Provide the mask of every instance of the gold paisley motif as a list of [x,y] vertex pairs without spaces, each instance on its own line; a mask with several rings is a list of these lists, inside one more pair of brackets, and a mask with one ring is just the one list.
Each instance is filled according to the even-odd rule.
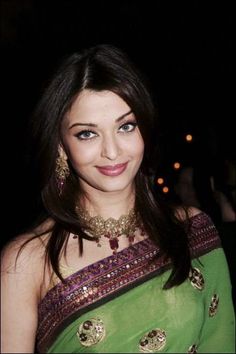
[[216,315],[218,309],[219,301],[219,296],[216,294],[215,293],[212,297],[211,302],[210,304],[208,314],[209,312],[209,317],[212,317]]
[[192,354],[198,353],[197,352],[197,348],[196,344],[194,344],[190,346],[187,353]]
[[98,343],[104,339],[105,335],[105,328],[102,320],[97,318],[97,319],[93,318],[85,321],[80,325],[78,330],[77,332],[77,336],[82,346],[89,347]]
[[203,290],[204,288],[205,283],[204,278],[202,274],[198,268],[195,267],[190,270],[189,277],[191,284],[193,287],[199,290]]
[[139,344],[139,348],[141,352],[148,353],[152,353],[160,350],[163,349],[166,343],[166,335],[165,331],[158,328],[156,328],[147,333],[140,339]]

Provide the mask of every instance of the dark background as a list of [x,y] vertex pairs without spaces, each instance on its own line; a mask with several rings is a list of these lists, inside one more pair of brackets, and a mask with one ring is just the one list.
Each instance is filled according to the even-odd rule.
[[[2,140],[6,138],[2,150],[2,176],[4,180],[2,188],[4,214],[2,241],[12,237],[31,221],[38,212],[37,191],[29,161],[28,130],[28,120],[52,71],[63,56],[84,47],[100,43],[108,43],[116,45],[125,50],[150,80],[155,102],[158,106],[162,132],[162,148],[163,152],[162,173],[168,175],[168,170],[174,161],[195,158],[201,159],[207,164],[213,164],[225,158],[235,158],[235,131],[233,127],[235,116],[233,101],[234,82],[232,78],[233,64],[233,2],[227,1],[216,2],[206,1],[169,1],[147,0],[137,1],[126,0],[122,1],[110,0],[78,1],[66,0],[62,1],[1,0],[1,22],[2,94]],[[191,146],[184,141],[185,133],[193,133],[194,140]]]

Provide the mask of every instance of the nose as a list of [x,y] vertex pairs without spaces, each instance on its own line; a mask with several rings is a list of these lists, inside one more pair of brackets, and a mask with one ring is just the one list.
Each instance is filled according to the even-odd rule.
[[117,160],[115,159],[119,156],[120,150],[119,144],[116,137],[114,136],[110,136],[110,135],[103,138],[102,145],[101,156],[106,158],[110,160]]

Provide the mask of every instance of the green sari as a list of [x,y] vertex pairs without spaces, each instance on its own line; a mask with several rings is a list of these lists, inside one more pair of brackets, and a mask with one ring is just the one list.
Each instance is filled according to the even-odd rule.
[[192,270],[187,280],[183,283],[168,290],[163,290],[163,286],[170,274],[170,265],[150,239],[146,239],[77,272],[66,278],[66,282],[58,284],[49,291],[39,305],[39,323],[37,335],[37,347],[39,352],[56,353],[127,353],[150,352],[185,353],[206,353],[235,352],[234,343],[234,311],[232,302],[230,281],[227,263],[220,242],[216,229],[206,214],[201,213],[191,218],[192,227],[189,237],[189,242],[192,258]]

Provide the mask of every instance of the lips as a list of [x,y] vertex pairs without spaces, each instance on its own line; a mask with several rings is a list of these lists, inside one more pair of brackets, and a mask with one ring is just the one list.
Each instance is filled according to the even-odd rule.
[[123,173],[125,170],[127,166],[128,162],[125,163],[113,165],[101,166],[96,166],[96,167],[101,174],[108,176],[117,176]]

